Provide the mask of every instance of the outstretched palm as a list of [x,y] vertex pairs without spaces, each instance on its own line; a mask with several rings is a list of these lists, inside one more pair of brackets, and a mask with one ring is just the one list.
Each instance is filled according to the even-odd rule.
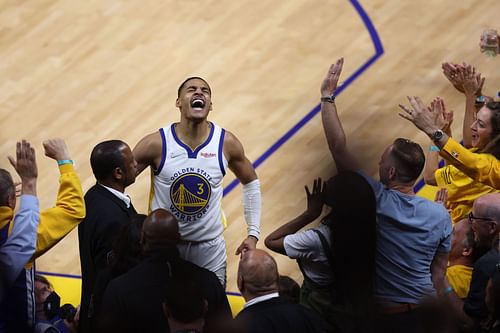
[[321,92],[322,96],[328,96],[332,95],[337,87],[338,82],[342,69],[344,60],[345,59],[341,58],[336,61],[336,63],[331,65],[323,82],[321,86]]

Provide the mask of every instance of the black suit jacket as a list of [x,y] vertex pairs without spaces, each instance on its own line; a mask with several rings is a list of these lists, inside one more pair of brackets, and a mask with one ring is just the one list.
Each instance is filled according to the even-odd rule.
[[236,325],[239,332],[252,333],[293,333],[324,332],[324,325],[322,319],[314,312],[299,304],[291,303],[279,297],[260,302],[252,305],[242,310],[235,318]]
[[232,318],[229,304],[223,288],[218,279],[214,273],[189,262],[179,258],[178,254],[156,254],[147,257],[135,267],[126,273],[112,280],[108,285],[103,298],[102,313],[98,332],[144,332],[153,333],[157,332],[166,333],[170,332],[162,307],[171,274],[179,274],[195,279],[196,283],[200,285],[204,296],[208,303],[208,308],[205,318],[205,327],[204,332],[220,332],[219,326],[230,322]]
[[129,222],[132,216],[137,213],[132,205],[127,209],[125,203],[101,185],[96,184],[88,190],[85,196],[86,212],[86,217],[80,224],[78,228],[79,244],[82,278],[82,291],[80,315],[79,332],[94,332],[93,319],[97,315],[94,311],[94,307],[99,305],[91,303],[91,296],[93,292],[95,282],[97,277],[107,266],[107,257],[112,248],[112,243],[121,227]]

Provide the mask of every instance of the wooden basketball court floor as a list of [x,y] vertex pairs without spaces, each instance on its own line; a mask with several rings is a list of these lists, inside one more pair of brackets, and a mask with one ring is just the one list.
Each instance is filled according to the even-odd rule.
[[[0,112],[1,116],[0,167],[12,170],[5,156],[14,153],[16,141],[26,137],[37,146],[39,169],[38,192],[42,209],[54,204],[57,187],[58,172],[54,162],[43,156],[41,142],[46,138],[61,137],[67,140],[85,191],[94,183],[89,163],[90,152],[94,145],[106,139],[122,139],[132,147],[145,135],[180,117],[175,102],[177,87],[185,77],[195,75],[205,77],[212,86],[214,108],[208,118],[235,133],[243,143],[247,156],[258,164],[257,171],[262,183],[263,205],[261,238],[305,209],[304,186],[319,176],[327,179],[336,169],[327,148],[317,110],[320,83],[330,64],[340,57],[346,57],[342,79],[344,85],[337,104],[352,150],[358,153],[368,173],[377,176],[377,164],[383,149],[397,137],[407,137],[427,146],[428,140],[410,124],[399,118],[397,105],[408,95],[420,95],[427,101],[439,94],[456,113],[453,129],[459,139],[463,110],[463,97],[452,88],[441,73],[440,66],[443,61],[471,62],[486,76],[485,94],[496,95],[500,89],[499,58],[489,59],[478,51],[480,32],[489,27],[499,29],[500,2],[496,0],[422,0],[408,1],[386,0],[280,0],[270,1],[186,0],[182,1],[140,0],[123,1],[113,0],[44,0],[34,1],[4,0],[0,3]],[[238,259],[233,253],[246,234],[241,201],[241,187],[232,183],[234,176],[228,173],[225,181],[227,194],[222,203],[230,225],[225,232],[228,251],[228,291],[237,291],[235,281]],[[77,232],[73,232],[37,262],[37,270],[73,276],[80,275]],[[145,171],[127,191],[139,211],[146,212],[150,175]],[[295,262],[276,254],[280,272],[301,281],[301,275]]]

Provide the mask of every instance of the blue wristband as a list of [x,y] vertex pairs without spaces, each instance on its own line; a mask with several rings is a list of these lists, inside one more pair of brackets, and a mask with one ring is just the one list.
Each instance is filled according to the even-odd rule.
[[429,147],[429,151],[433,152],[437,152],[441,150],[440,149],[439,147],[434,145],[430,145]]
[[65,159],[63,160],[58,160],[57,162],[59,166],[66,164],[75,164],[72,162],[74,161],[69,159]]
[[450,286],[448,287],[443,289],[442,294],[445,295],[449,294],[454,291],[452,287]]

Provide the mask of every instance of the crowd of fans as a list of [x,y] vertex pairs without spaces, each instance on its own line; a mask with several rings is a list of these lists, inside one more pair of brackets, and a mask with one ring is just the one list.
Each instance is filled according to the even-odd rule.
[[[92,151],[89,161],[97,183],[84,195],[66,144],[62,139],[46,140],[43,145],[46,156],[56,161],[60,172],[58,196],[53,208],[40,211],[36,194],[38,172],[34,148],[26,141],[17,142],[15,157],[8,157],[21,182],[18,187],[8,171],[0,168],[0,332],[383,332],[500,332],[500,102],[483,94],[484,76],[469,64],[443,63],[443,74],[465,98],[462,144],[452,138],[453,111],[447,110],[443,97],[435,97],[428,106],[418,97],[408,97],[408,105],[400,105],[401,115],[430,137],[427,159],[421,146],[405,138],[397,138],[381,154],[378,181],[363,172],[356,155],[349,150],[335,102],[335,93],[344,63],[342,57],[330,67],[321,85],[321,114],[324,132],[338,173],[326,181],[315,179],[312,188],[305,186],[307,207],[304,212],[267,235],[264,242],[270,250],[296,260],[304,278],[301,287],[288,277],[280,276],[276,262],[268,252],[254,247],[259,234],[260,190],[255,173],[244,156],[242,147],[235,137],[207,121],[211,91],[205,80],[195,77],[184,81],[179,88],[178,106],[181,110],[181,123],[197,122],[207,125],[208,145],[215,129],[221,155],[228,135],[232,160],[214,159],[214,166],[224,172],[226,166],[245,182],[249,235],[236,251],[240,256],[236,283],[246,304],[234,319],[225,292],[225,255],[204,256],[205,267],[190,258],[225,244],[216,230],[214,241],[185,239],[186,226],[179,211],[194,202],[184,202],[175,209],[155,208],[147,216],[137,213],[125,190],[148,164],[159,174],[163,165],[161,143],[195,139],[195,135],[182,138],[182,128],[171,127],[173,138],[165,138],[167,132],[153,135],[133,150],[122,140],[100,142]],[[34,273],[35,260],[49,250],[77,226],[82,274],[82,296],[79,308],[60,303],[60,298],[47,279]],[[416,195],[413,188],[423,171],[425,183],[440,187],[434,202]],[[197,182],[198,200],[208,188]],[[160,153],[149,156],[148,149],[159,148]],[[190,184],[182,183],[178,190],[183,193]],[[439,155],[446,161],[446,166],[439,167]],[[16,196],[20,196],[18,210],[15,214]],[[195,158],[199,149],[195,147],[190,156]],[[216,156],[203,152],[204,159]],[[319,220],[311,229],[303,228]],[[198,112],[205,112],[196,122]]]

